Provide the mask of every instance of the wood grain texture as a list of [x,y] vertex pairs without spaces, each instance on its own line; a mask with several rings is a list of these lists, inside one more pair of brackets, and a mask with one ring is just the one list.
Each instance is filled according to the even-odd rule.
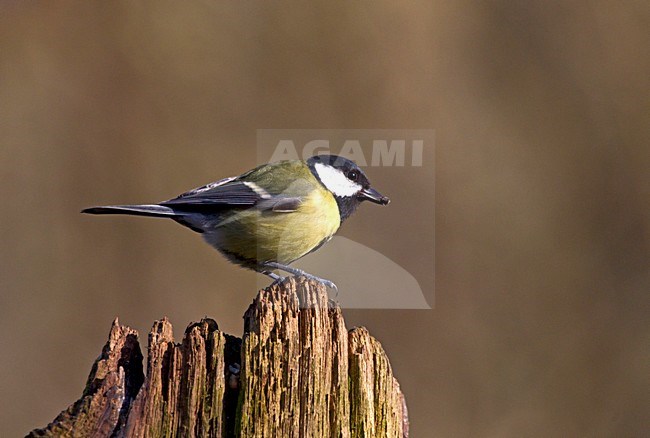
[[112,325],[107,342],[93,365],[81,398],[61,413],[45,428],[32,431],[28,436],[33,437],[51,436],[90,437],[107,437],[122,430],[132,401],[143,382],[142,357],[136,331],[120,324],[117,318]]
[[215,321],[207,318],[188,326],[180,343],[175,342],[171,323],[165,318],[155,322],[149,335],[146,377],[142,370],[142,359],[137,332],[115,321],[101,355],[94,364],[82,397],[45,428],[32,431],[28,436],[115,437],[399,437],[409,436],[405,401],[383,348],[364,328],[346,329],[341,308],[329,299],[323,286],[303,278],[291,278],[280,284],[261,290],[244,315],[244,333],[242,339],[221,333]]
[[380,343],[371,336],[365,328],[361,327],[349,331],[349,348],[350,382],[352,437],[392,437],[408,435],[408,424],[404,398],[398,383],[394,377],[387,357]]
[[324,287],[301,279],[286,282],[282,288],[276,287],[263,291],[246,312],[242,354],[244,366],[241,378],[242,384],[242,410],[239,430],[242,436],[270,436],[303,437],[350,437],[349,412],[347,346],[347,334],[340,308],[329,301]]

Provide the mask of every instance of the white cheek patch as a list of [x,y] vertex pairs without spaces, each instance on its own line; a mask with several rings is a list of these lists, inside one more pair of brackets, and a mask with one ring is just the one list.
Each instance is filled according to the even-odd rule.
[[337,196],[342,197],[349,197],[355,195],[362,189],[361,185],[352,181],[346,177],[344,173],[340,170],[331,166],[320,163],[316,163],[314,166],[319,177],[325,187]]

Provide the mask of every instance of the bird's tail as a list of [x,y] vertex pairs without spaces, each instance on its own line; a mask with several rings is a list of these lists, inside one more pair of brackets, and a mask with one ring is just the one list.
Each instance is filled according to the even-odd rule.
[[175,218],[179,214],[169,207],[154,204],[152,205],[128,205],[100,206],[88,208],[81,211],[82,213],[102,215],[105,214],[119,214],[143,216]]

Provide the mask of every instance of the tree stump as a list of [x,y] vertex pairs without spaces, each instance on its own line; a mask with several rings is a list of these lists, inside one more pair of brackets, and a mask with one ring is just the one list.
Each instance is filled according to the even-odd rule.
[[106,344],[92,368],[81,398],[61,413],[47,427],[29,432],[29,437],[61,436],[80,437],[408,437],[408,419],[404,398],[383,348],[364,328],[346,329],[341,308],[329,299],[323,286],[299,276],[260,291],[244,316],[244,334],[242,339],[222,333],[215,321],[206,318],[186,329],[181,343],[175,343],[172,326],[166,318],[155,322],[149,335],[147,370],[143,373],[143,359],[136,331],[114,321]]

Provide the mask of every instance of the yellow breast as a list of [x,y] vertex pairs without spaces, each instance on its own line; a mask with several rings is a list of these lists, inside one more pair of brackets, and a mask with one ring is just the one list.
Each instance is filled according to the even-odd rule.
[[218,228],[214,236],[205,236],[209,243],[226,253],[235,254],[248,260],[257,262],[272,261],[287,264],[307,254],[335,233],[340,225],[340,216],[336,201],[331,193],[320,186],[305,197],[297,210],[293,212],[260,211],[256,209],[244,210],[225,220]]

